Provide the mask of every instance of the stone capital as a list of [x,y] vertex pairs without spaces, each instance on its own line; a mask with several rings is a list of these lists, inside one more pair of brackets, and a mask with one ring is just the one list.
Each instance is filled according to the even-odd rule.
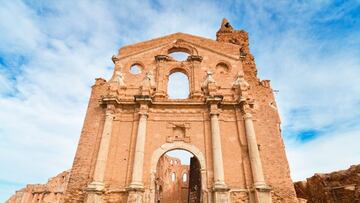
[[247,114],[250,115],[253,113],[255,113],[254,104],[254,100],[248,99],[250,98],[245,99],[244,97],[241,97],[239,101],[240,109],[245,119],[245,117],[249,117],[245,115]]
[[108,116],[114,116],[116,107],[114,107],[116,106],[112,104],[108,104],[106,108],[105,115]]
[[246,119],[252,119],[252,117],[253,117],[251,113],[244,113],[243,118]]
[[138,113],[140,118],[148,118],[148,113],[146,112],[140,112]]
[[217,118],[220,114],[221,113],[217,110],[218,111],[211,111],[210,114],[211,117],[216,116]]

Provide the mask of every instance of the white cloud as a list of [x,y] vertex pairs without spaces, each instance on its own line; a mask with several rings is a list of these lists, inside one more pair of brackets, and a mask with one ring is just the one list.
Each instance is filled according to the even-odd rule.
[[287,147],[287,151],[288,157],[292,157],[289,161],[291,167],[297,171],[292,170],[292,177],[294,181],[304,180],[305,178],[310,177],[316,173],[328,173],[334,171],[346,169],[352,165],[359,164],[360,150],[358,141],[360,136],[360,128],[355,128],[347,130],[343,130],[339,132],[332,132],[320,137],[319,137],[304,144],[296,142],[290,143]]
[[[358,128],[354,128],[360,121],[360,88],[357,84],[360,72],[359,45],[360,32],[356,30],[350,30],[331,27],[335,20],[342,20],[350,17],[344,17],[346,11],[352,10],[355,4],[343,4],[342,9],[334,8],[329,8],[330,2],[324,1],[317,4],[309,3],[294,4],[290,6],[278,4],[265,3],[254,8],[248,8],[245,16],[250,19],[256,19],[249,24],[251,45],[255,55],[260,77],[271,79],[273,89],[280,91],[276,95],[278,105],[282,119],[283,133],[287,147],[288,157],[293,178],[297,180],[304,179],[318,172],[326,172],[348,168],[350,164],[358,164],[360,160],[359,152],[356,145],[360,140]],[[308,130],[316,130],[318,138],[308,142],[301,142],[297,136],[302,132]],[[313,27],[318,22],[322,22],[317,26],[323,26],[324,29]],[[276,18],[280,18],[279,22],[284,22],[278,24],[274,23]],[[331,31],[331,33],[322,33],[323,29]],[[279,16],[273,16],[274,9]],[[267,27],[259,27],[264,24]]]
[[[20,1],[12,1],[0,3],[0,29],[4,31],[0,35],[1,39],[0,53],[2,57],[22,55],[27,60],[19,67],[17,63],[11,68],[5,67],[1,71],[1,93],[6,93],[15,89],[14,95],[4,95],[0,97],[0,137],[2,141],[0,145],[0,162],[4,163],[0,169],[0,180],[7,182],[24,183],[45,182],[47,178],[71,167],[85,112],[91,86],[96,77],[109,78],[112,71],[111,55],[116,54],[120,44],[127,44],[172,32],[181,31],[177,29],[179,25],[186,31],[192,31],[202,33],[210,33],[208,25],[198,23],[209,18],[215,19],[215,16],[204,17],[200,14],[181,16],[182,12],[174,12],[178,7],[169,8],[165,13],[158,12],[149,3],[132,1],[128,4],[119,3],[103,2],[73,4],[69,1],[54,2],[50,5],[34,2],[30,5]],[[14,191],[12,186],[8,191],[2,192],[0,199],[4,200]],[[181,23],[171,26],[175,22]],[[187,21],[193,24],[186,25]]]

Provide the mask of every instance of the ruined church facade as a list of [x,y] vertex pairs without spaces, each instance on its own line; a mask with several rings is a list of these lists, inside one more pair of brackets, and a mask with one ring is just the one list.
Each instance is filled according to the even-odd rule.
[[[199,164],[199,195],[194,198],[193,202],[210,203],[242,203],[297,202],[289,171],[288,164],[281,135],[280,120],[274,96],[268,80],[259,80],[254,60],[249,48],[248,34],[242,30],[235,30],[225,19],[214,40],[182,33],[178,33],[123,47],[113,56],[114,70],[112,78],[108,80],[98,78],[93,86],[81,135],[64,197],[64,202],[109,203],[121,202],[126,203],[152,203],[159,202],[156,197],[158,188],[156,182],[157,165],[162,156],[167,152],[176,149],[186,150],[195,156]],[[189,83],[189,96],[185,99],[170,99],[167,92],[169,76],[177,71],[187,75]],[[174,52],[183,52],[188,54],[187,60],[179,61],[170,56]]]

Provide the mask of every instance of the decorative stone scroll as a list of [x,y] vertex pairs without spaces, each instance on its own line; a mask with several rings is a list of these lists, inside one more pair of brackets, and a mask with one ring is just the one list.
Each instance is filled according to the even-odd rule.
[[166,141],[167,142],[171,143],[175,141],[183,141],[187,143],[190,143],[190,135],[189,135],[185,132],[189,130],[187,129],[190,129],[190,125],[189,123],[177,122],[170,122],[169,124],[168,122],[167,128],[173,129],[172,130],[171,134],[167,136]]

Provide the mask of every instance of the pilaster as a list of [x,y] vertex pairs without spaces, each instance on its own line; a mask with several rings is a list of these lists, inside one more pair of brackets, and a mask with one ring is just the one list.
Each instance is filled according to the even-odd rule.
[[162,99],[166,97],[166,79],[164,71],[166,64],[166,62],[170,60],[169,56],[165,55],[157,55],[156,57],[155,55],[156,69],[156,75],[157,85],[156,90],[154,95],[155,99]]
[[192,89],[190,93],[190,97],[194,99],[199,99],[203,98],[203,94],[201,90],[201,79],[196,77],[199,75],[201,75],[201,68],[200,66],[202,61],[202,57],[197,55],[190,55],[187,59],[191,64],[192,79],[191,84],[192,82]]
[[107,105],[104,126],[102,134],[98,153],[96,161],[95,168],[93,176],[93,180],[84,191],[88,192],[86,202],[89,203],[99,203],[103,202],[101,195],[104,191],[105,186],[104,181],[105,170],[107,161],[110,143],[112,129],[112,125],[114,117],[115,106],[110,104]]
[[225,183],[224,176],[224,171],[222,154],[221,141],[220,129],[219,120],[219,113],[218,104],[221,102],[222,98],[221,96],[216,96],[212,97],[208,97],[206,101],[209,105],[210,109],[210,113],[212,141],[213,162],[214,178],[213,192],[214,196],[214,202],[221,203],[229,203],[229,189]]
[[252,173],[253,179],[253,184],[252,188],[254,192],[255,196],[255,203],[272,203],[271,194],[271,188],[266,184],[263,172],[260,155],[257,142],[253,121],[252,114],[251,114],[246,102],[242,101],[241,103],[242,107],[242,111],[245,125],[245,129],[248,147],[249,156]]
[[135,101],[140,104],[139,119],[137,135],[136,140],[134,160],[133,166],[132,177],[132,181],[127,189],[129,192],[128,203],[142,203],[143,195],[144,192],[143,177],[144,154],[146,137],[146,132],[148,112],[148,106],[151,101],[150,97],[143,96],[135,97]]

